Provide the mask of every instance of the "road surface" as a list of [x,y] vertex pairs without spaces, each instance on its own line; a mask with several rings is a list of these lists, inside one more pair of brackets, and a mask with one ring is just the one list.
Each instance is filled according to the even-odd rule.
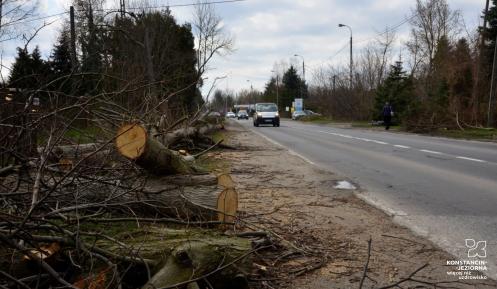
[[395,221],[408,227],[416,233],[427,238],[460,260],[476,260],[468,255],[466,240],[486,241],[486,249],[481,242],[476,250],[472,250],[470,254],[478,253],[481,261],[486,261],[488,269],[486,275],[497,280],[497,143],[469,141],[378,131],[354,129],[343,129],[322,125],[306,124],[294,121],[282,120],[280,128],[266,127],[252,127],[252,119],[237,121],[245,127],[254,131],[254,137],[265,137],[287,148],[320,167],[341,174],[361,187],[361,192],[357,195],[393,216]]

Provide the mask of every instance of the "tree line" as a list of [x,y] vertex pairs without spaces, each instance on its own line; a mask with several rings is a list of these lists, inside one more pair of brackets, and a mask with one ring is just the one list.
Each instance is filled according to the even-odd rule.
[[[266,101],[277,102],[276,96],[278,91],[280,111],[284,111],[296,97],[304,97],[306,106],[335,120],[354,121],[381,120],[382,108],[386,102],[390,102],[395,112],[394,121],[411,130],[427,131],[440,128],[459,129],[470,127],[496,126],[497,121],[495,89],[490,93],[497,29],[497,0],[488,1],[489,7],[482,12],[483,25],[472,31],[465,26],[460,12],[451,8],[446,0],[417,0],[405,22],[410,25],[410,36],[408,41],[403,43],[400,55],[393,52],[397,38],[394,29],[387,29],[354,55],[353,78],[351,83],[349,73],[350,66],[332,65],[324,65],[316,69],[309,84],[302,79],[294,66],[277,67],[280,72],[269,79],[263,91],[242,90],[234,102],[243,103],[251,103],[257,101]],[[494,98],[491,103],[489,95]]]
[[[497,31],[497,1],[493,0],[488,12],[484,11],[482,17],[488,25],[480,27],[473,33],[463,29],[463,22],[459,11],[453,10],[445,0],[417,0],[408,18],[410,26],[410,38],[403,46],[402,55],[394,60],[393,44],[396,39],[394,31],[387,30],[362,50],[354,67],[353,87],[349,87],[347,72],[348,67],[322,67],[315,73],[310,93],[311,97],[310,102],[322,108],[324,113],[336,119],[349,120],[374,120],[381,119],[381,111],[385,102],[390,102],[396,112],[395,119],[410,130],[430,130],[442,127],[447,128],[481,127],[487,125],[489,108],[489,99],[492,69]],[[495,125],[495,114],[490,120],[490,124]],[[467,35],[461,37],[463,30]],[[490,110],[496,110],[494,105]]]
[[191,115],[200,109],[205,103],[200,90],[203,85],[203,75],[209,68],[209,63],[216,54],[230,53],[234,41],[220,29],[220,19],[216,14],[212,5],[198,3],[194,8],[194,19],[191,23],[179,24],[168,8],[162,10],[148,9],[145,4],[128,11],[109,11],[103,8],[104,0],[73,0],[75,32],[71,34],[71,24],[68,16],[61,29],[48,59],[42,59],[38,46],[30,51],[27,44],[23,47],[17,48],[17,54],[8,79],[4,85],[9,87],[21,89],[25,92],[36,91],[45,106],[53,106],[61,103],[68,104],[81,98],[103,94],[119,106],[121,111],[131,112],[137,116],[143,116],[153,112],[170,122],[184,115]]

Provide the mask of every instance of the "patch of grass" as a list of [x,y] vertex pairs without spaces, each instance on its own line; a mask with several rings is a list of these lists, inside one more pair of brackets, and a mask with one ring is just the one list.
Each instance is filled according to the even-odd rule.
[[[371,122],[363,121],[355,121],[351,123],[352,128],[353,127],[362,128],[370,128],[375,126],[372,126]],[[377,126],[375,127],[379,127],[381,126]]]
[[210,156],[209,157],[209,154],[203,156],[196,160],[196,166],[197,166],[203,169],[208,172],[219,173],[217,174],[229,173],[231,168],[230,167],[229,162],[216,157]]
[[215,143],[216,143],[222,139],[226,140],[226,136],[224,132],[220,130],[216,130],[216,131],[212,133],[209,135]]
[[310,116],[305,116],[300,118],[299,120],[304,122],[313,123],[325,124],[333,122],[333,120],[329,117],[318,115],[308,115]]
[[73,142],[82,144],[95,142],[95,140],[99,137],[97,136],[102,136],[103,132],[99,127],[89,126],[91,127],[79,128],[71,128],[66,131],[64,135],[65,137],[66,138]]
[[430,134],[437,136],[440,136],[461,139],[487,140],[497,140],[497,129],[492,129],[480,128],[482,129],[474,128],[471,128],[463,130],[458,130],[440,129]]

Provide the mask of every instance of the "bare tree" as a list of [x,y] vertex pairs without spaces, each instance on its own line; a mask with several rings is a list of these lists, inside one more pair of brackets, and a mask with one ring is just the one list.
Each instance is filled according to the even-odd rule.
[[225,55],[230,53],[233,51],[234,41],[233,37],[229,35],[223,30],[221,18],[216,13],[213,5],[198,1],[195,7],[193,25],[196,34],[197,56],[197,68],[199,76],[203,75],[208,68],[208,64],[215,55]]
[[0,0],[0,42],[2,42],[17,38],[21,35],[24,27],[21,24],[28,18],[34,14],[38,5],[38,0]]
[[384,79],[387,72],[391,57],[393,44],[396,38],[394,32],[387,30],[386,32],[381,34],[371,43],[365,47],[359,59],[358,64],[359,76],[363,85],[365,85],[368,90],[374,89],[381,84]]
[[422,60],[428,67],[428,71],[431,71],[433,67],[433,60],[435,56],[437,46],[440,40],[445,37],[450,40],[460,32],[460,15],[459,11],[450,9],[450,8],[446,0],[417,0],[416,5],[412,12],[413,16],[409,19],[412,26],[411,35],[416,42],[413,46],[418,48],[421,53]]

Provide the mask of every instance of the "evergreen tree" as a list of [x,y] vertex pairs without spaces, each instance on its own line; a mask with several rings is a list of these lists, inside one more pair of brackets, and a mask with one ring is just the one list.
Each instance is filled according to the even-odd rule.
[[432,88],[429,93],[429,111],[436,117],[431,119],[437,123],[444,122],[449,115],[448,111],[449,105],[449,78],[451,57],[450,59],[451,48],[448,40],[446,36],[442,37],[437,45],[437,49],[434,57],[433,64],[434,74],[433,72],[431,81],[432,85]]
[[263,93],[262,97],[262,101],[276,103],[277,101],[277,87],[276,78],[272,76],[268,83],[266,83],[264,92]]
[[387,101],[391,104],[395,113],[394,116],[401,121],[404,116],[408,113],[409,106],[413,100],[413,83],[411,77],[407,75],[403,68],[401,61],[397,61],[394,65],[391,66],[388,76],[381,86],[380,85],[376,91],[374,110],[373,116],[374,114],[378,120],[382,118],[383,107]]
[[[492,0],[492,4],[493,4],[489,9],[488,13],[483,15],[483,17],[487,19],[488,27],[485,34],[483,34],[486,43],[490,44],[486,47],[487,53],[493,55],[497,33],[497,0]],[[483,31],[483,27],[480,27],[480,31]]]
[[14,63],[12,67],[10,76],[9,77],[9,86],[17,88],[29,88],[32,82],[31,78],[32,74],[31,63],[31,57],[28,51],[19,47],[17,49],[17,55]]
[[308,93],[307,92],[307,86],[303,80],[299,76],[296,69],[292,65],[284,74],[282,79],[283,89],[282,93],[280,93],[280,106],[285,107],[291,107],[293,102],[295,98],[307,98]]
[[63,30],[59,36],[56,44],[55,44],[51,54],[49,63],[52,76],[50,81],[53,81],[51,89],[57,91],[63,92],[67,94],[70,94],[72,87],[72,79],[64,78],[64,76],[70,75],[73,69],[73,64],[71,58],[71,53],[69,32],[67,30]]
[[[110,63],[107,72],[124,81],[112,83],[113,87],[108,89],[117,90],[124,86],[128,86],[130,82],[138,83],[140,81],[150,84],[146,87],[152,91],[155,97],[160,100],[171,95],[168,99],[168,108],[179,113],[196,110],[204,102],[197,84],[198,74],[196,67],[197,63],[194,40],[191,26],[187,24],[179,25],[170,11],[145,12],[137,15],[133,20],[125,18],[115,18],[113,25],[117,28],[110,32],[106,39],[105,46],[109,48],[107,52]],[[143,93],[133,93],[133,105],[140,105],[143,101]]]
[[457,43],[453,52],[451,52],[450,63],[452,64],[450,83],[450,93],[452,101],[456,107],[457,111],[463,110],[469,112],[471,104],[471,100],[473,84],[473,59],[468,41],[464,37],[457,42]]
[[54,46],[50,59],[50,64],[52,72],[57,76],[62,76],[71,73],[73,66],[71,59],[71,53],[69,32],[64,29],[59,36],[57,42]]
[[41,57],[40,49],[37,46],[30,55],[25,49],[17,48],[18,54],[13,65],[9,80],[9,86],[18,88],[31,89],[37,89],[42,87],[47,82],[50,72],[48,65]]

